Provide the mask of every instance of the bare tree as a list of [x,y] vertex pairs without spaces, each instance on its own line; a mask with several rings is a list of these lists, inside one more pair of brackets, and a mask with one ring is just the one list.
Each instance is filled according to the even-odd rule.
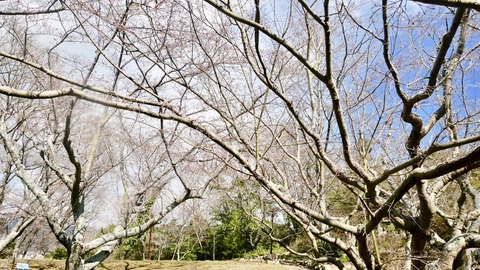
[[[90,68],[88,74],[56,71],[39,59],[31,60],[5,51],[0,54],[62,84],[40,91],[6,85],[0,86],[0,92],[5,95],[31,99],[53,99],[68,96],[147,117],[142,125],[155,127],[160,133],[174,174],[180,179],[188,179],[179,166],[195,166],[194,160],[203,162],[202,182],[220,173],[214,165],[222,163],[245,181],[254,181],[262,186],[277,204],[306,230],[315,252],[303,255],[319,262],[330,262],[344,268],[341,259],[320,253],[316,243],[319,239],[340,249],[357,269],[387,269],[390,263],[379,242],[385,222],[404,234],[395,241],[407,240],[409,251],[402,256],[407,268],[424,269],[429,265],[450,268],[469,263],[467,249],[479,247],[477,202],[479,194],[472,185],[472,171],[480,166],[478,103],[475,93],[478,84],[474,75],[478,67],[478,15],[462,2],[457,9],[421,5],[413,2],[374,2],[362,3],[335,1],[204,1],[127,1],[123,3],[100,1],[94,4],[81,1],[61,2],[67,11],[58,13],[64,27],[59,30],[61,39],[47,50],[70,60],[76,59],[58,50],[58,46],[67,40],[89,44],[83,49],[95,52],[85,61]],[[187,147],[181,162],[171,156],[172,145]],[[116,78],[113,88],[95,72]],[[168,134],[175,134],[183,143],[169,144]],[[76,166],[75,156],[69,154],[72,168]],[[72,152],[68,143],[63,143],[66,153]],[[72,66],[86,65],[81,60]],[[8,152],[15,157],[13,145]],[[110,236],[103,243],[117,238]]]
[[[37,213],[33,206],[37,205],[31,196],[27,193],[22,184],[15,180],[15,168],[14,163],[3,150],[0,155],[0,191],[1,223],[2,228],[0,243],[0,251],[2,251],[10,244],[18,238],[35,220]],[[17,122],[21,122],[26,118],[32,117],[35,113],[35,102],[18,100],[8,97],[2,97],[0,100],[0,117],[2,121]],[[0,80],[2,84],[15,86],[24,88],[32,87],[37,84],[36,80],[31,78],[26,70],[20,65],[2,59],[0,62]],[[22,133],[31,133],[34,129],[25,128],[20,125],[12,125],[9,131],[16,139],[20,138]],[[20,52],[24,50],[12,44],[10,50]],[[28,139],[21,143],[27,148],[32,147]],[[3,42],[8,43],[14,41],[7,38]],[[22,156],[25,161],[28,157]]]
[[[2,220],[1,223],[2,229],[0,241],[0,251],[4,250],[8,245],[14,241],[35,221],[36,215],[34,208],[30,209],[30,207],[36,205],[35,201],[27,194],[21,185],[14,179],[15,173],[14,175],[15,168],[12,160],[2,153],[2,157],[0,158],[2,165],[0,188],[0,194],[1,216]],[[2,112],[1,117],[3,118],[5,114]],[[17,108],[22,107],[17,104]],[[4,112],[7,111],[4,107]]]
[[[114,135],[117,143],[121,133],[110,133],[105,131],[108,118],[108,113],[96,119],[97,124],[90,127],[75,116],[81,114],[75,113],[76,101],[65,107],[66,120],[64,125],[57,120],[62,119],[61,108],[53,112],[54,118],[49,120],[50,135],[42,137],[38,133],[39,144],[27,153],[24,148],[19,148],[19,142],[27,139],[25,133],[17,140],[13,140],[10,132],[10,124],[19,125],[29,125],[32,119],[24,119],[24,123],[20,123],[2,121],[0,133],[6,151],[15,166],[14,172],[35,196],[41,205],[42,215],[46,219],[52,232],[60,243],[67,249],[68,257],[65,269],[91,269],[108,257],[115,247],[119,239],[141,234],[159,222],[181,202],[199,195],[186,184],[180,187],[172,182],[176,178],[171,176],[167,167],[169,163],[168,159],[158,156],[158,151],[142,149],[142,154],[154,159],[159,159],[165,163],[163,168],[147,159],[144,165],[131,163],[132,152],[117,148],[108,141]],[[117,196],[129,199],[118,201],[120,210],[125,209],[125,218],[120,218],[114,231],[89,240],[86,236],[87,231],[102,213],[108,213],[116,208],[101,206],[114,203]],[[124,181],[130,182],[139,181],[145,184],[136,192],[142,195],[132,195],[132,185],[124,184],[122,189],[115,191],[112,186],[122,187],[122,182],[109,177],[116,177],[110,172],[120,167],[128,166],[129,173],[135,173],[138,178]],[[131,217],[145,212],[148,217],[138,223],[131,223]],[[20,156],[37,157],[37,166],[28,165]],[[118,159],[112,151],[122,151],[126,155]],[[151,175],[143,175],[142,171],[149,168],[147,166],[156,167],[156,171],[152,169],[147,172]],[[110,195],[110,199],[101,200],[103,195]],[[85,255],[94,252],[93,256],[86,259]],[[165,187],[175,188],[175,191],[168,191]],[[83,117],[93,117],[84,112]],[[145,143],[141,142],[140,147],[146,147]],[[150,207],[142,209],[147,203]],[[62,106],[58,102],[57,109]],[[196,187],[202,187],[199,182]],[[102,187],[109,184],[107,189]]]

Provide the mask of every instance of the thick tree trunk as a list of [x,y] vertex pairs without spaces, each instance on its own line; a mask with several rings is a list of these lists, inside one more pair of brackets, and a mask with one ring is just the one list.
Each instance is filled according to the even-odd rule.
[[449,241],[444,247],[442,256],[440,257],[439,264],[440,269],[468,269],[469,261],[466,253],[468,248],[480,248],[480,235],[473,233],[466,233],[458,236]]
[[453,268],[451,269],[466,270],[470,270],[471,268],[471,264],[469,256],[469,251],[467,250],[462,250],[457,256],[453,262]]
[[66,263],[66,270],[83,270],[85,269],[84,264],[83,251],[83,247],[78,243],[73,243],[71,250],[71,251],[68,255],[68,257]]
[[425,232],[420,231],[418,232],[412,233],[411,249],[412,253],[412,269],[417,269],[421,270],[425,269],[426,266],[428,262],[428,259],[425,252],[425,248],[427,243],[430,238]]
[[366,269],[371,270],[377,270],[381,269],[376,267],[373,259],[373,255],[370,252],[367,242],[366,235],[356,236],[357,240],[359,254],[364,262],[365,262],[366,268]]
[[[87,259],[84,264],[84,269],[87,270],[93,269],[99,264],[109,257],[110,255],[114,250],[118,244],[119,240],[115,240],[110,242],[109,242],[104,245],[92,256]],[[118,231],[122,230],[123,229],[119,226],[118,226],[114,229]]]
[[435,205],[434,198],[430,196],[429,192],[427,191],[428,187],[426,182],[422,181],[416,184],[416,188],[418,193],[418,197],[420,204],[420,213],[417,220],[418,225],[414,227],[410,233],[412,234],[411,248],[412,254],[412,268],[421,270],[425,269],[430,260],[426,251],[425,251],[427,243],[430,239],[431,228],[434,215],[436,209]]

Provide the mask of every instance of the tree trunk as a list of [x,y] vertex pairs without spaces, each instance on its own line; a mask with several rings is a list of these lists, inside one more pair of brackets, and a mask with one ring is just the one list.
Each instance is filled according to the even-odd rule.
[[421,232],[418,232],[412,233],[411,249],[412,255],[412,269],[415,269],[422,270],[426,268],[428,258],[426,258],[425,249],[425,247],[429,239],[429,236],[424,232],[419,231]]
[[452,269],[465,270],[470,270],[471,268],[471,266],[469,258],[469,251],[465,249],[459,253],[453,262],[453,266]]
[[[99,264],[109,257],[112,252],[114,251],[117,246],[119,242],[119,240],[116,240],[109,242],[104,245],[93,255],[84,261],[84,269],[87,270],[93,269]],[[118,231],[122,230],[122,226],[118,226],[114,229]]]
[[66,263],[66,270],[83,270],[85,269],[84,264],[83,252],[83,248],[78,242],[74,242],[72,246],[70,250],[71,250],[68,256]]
[[357,240],[359,254],[362,259],[365,263],[366,269],[371,270],[377,270],[380,269],[376,267],[374,262],[373,257],[369,250],[367,242],[366,235],[358,235],[357,238],[356,236]]
[[418,193],[418,197],[420,204],[420,213],[417,220],[417,226],[411,231],[412,237],[411,245],[412,257],[412,269],[416,269],[423,270],[429,262],[430,260],[426,251],[425,250],[427,244],[430,239],[431,228],[434,215],[436,207],[435,206],[434,198],[431,197],[427,191],[428,187],[426,182],[422,181],[416,184],[416,188]]
[[412,259],[411,246],[411,241],[412,237],[411,234],[406,235],[407,241],[405,244],[405,249],[406,259],[404,265],[403,270],[411,270],[412,268],[412,262],[411,257]]

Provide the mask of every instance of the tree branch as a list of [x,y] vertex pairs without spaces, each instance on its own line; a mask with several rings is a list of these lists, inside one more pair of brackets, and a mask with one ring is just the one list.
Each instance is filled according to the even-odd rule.
[[480,11],[480,2],[477,0],[412,0],[412,1],[426,4],[437,5],[448,7],[467,8],[471,8]]

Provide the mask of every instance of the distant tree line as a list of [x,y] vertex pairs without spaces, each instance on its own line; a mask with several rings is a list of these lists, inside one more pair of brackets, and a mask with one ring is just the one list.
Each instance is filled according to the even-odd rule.
[[[292,259],[298,258],[286,250],[282,245],[291,245],[302,252],[314,254],[304,229],[294,220],[283,214],[271,212],[264,216],[269,220],[260,221],[249,213],[237,202],[230,200],[223,200],[212,213],[209,220],[191,220],[187,223],[182,223],[174,219],[165,224],[158,225],[143,234],[122,239],[112,254],[111,259],[125,260],[229,260],[241,258],[254,259],[273,259],[277,258]],[[323,251],[327,255],[340,257],[342,253],[332,245],[319,241]],[[60,247],[47,254],[47,258],[58,259],[66,259],[67,255],[65,248]],[[112,225],[101,230],[104,233],[114,230],[114,226]],[[269,236],[273,236],[281,241],[273,241]],[[270,214],[274,215],[275,219],[272,223]],[[256,209],[258,215],[261,209]]]
[[[211,220],[202,220],[203,224],[198,224],[198,220],[180,224],[175,218],[168,223],[159,225],[153,228],[151,232],[145,232],[144,234],[123,239],[116,249],[112,254],[113,259],[126,260],[226,260],[241,258],[248,258],[253,259],[270,258],[271,254],[276,258],[279,254],[287,258],[293,258],[282,245],[294,245],[297,249],[307,253],[313,251],[309,243],[308,237],[302,227],[292,219],[287,216],[282,217],[273,221],[265,219],[263,224],[234,201],[222,201],[211,214]],[[328,244],[322,243],[324,252],[340,256],[341,252]],[[281,241],[272,241],[270,234]],[[106,230],[113,230],[112,226]]]

